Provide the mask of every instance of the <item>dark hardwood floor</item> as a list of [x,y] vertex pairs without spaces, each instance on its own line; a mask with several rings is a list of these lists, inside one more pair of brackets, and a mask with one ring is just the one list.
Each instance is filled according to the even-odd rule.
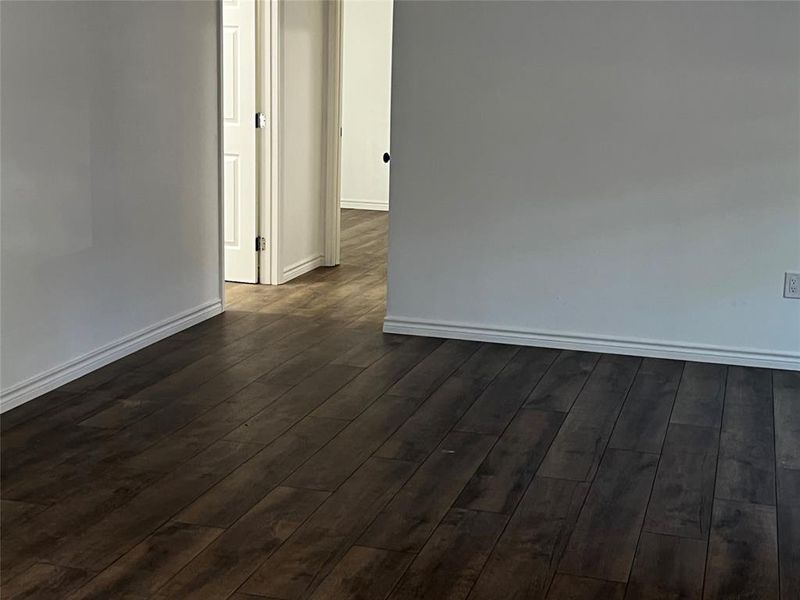
[[2,416],[2,598],[136,599],[491,599],[800,598],[800,373],[381,334],[385,295],[386,213],[343,211],[343,265],[316,271],[280,288],[228,285],[228,312],[97,371]]

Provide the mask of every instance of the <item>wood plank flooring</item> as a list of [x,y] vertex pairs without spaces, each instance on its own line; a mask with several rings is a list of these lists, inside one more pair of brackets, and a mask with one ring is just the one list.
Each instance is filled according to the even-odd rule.
[[347,210],[343,212],[342,266],[316,271],[278,288],[228,284],[227,312],[73,382],[2,416],[1,578],[3,598],[162,600],[169,599],[417,599],[452,600],[737,598],[797,600],[800,596],[800,373],[381,334],[385,297],[387,214]]

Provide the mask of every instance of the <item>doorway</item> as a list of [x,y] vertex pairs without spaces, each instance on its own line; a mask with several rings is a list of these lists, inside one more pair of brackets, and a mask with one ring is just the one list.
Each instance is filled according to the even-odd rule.
[[321,266],[334,266],[340,263],[341,208],[388,211],[388,163],[392,0],[220,0],[222,24],[220,41],[222,70],[221,85],[223,202],[224,280],[252,284],[283,284]]
[[391,72],[393,0],[344,0],[343,11],[342,76],[341,86],[342,108],[341,189],[341,209],[389,211],[389,171],[388,156],[390,145]]
[[338,149],[329,143],[328,127],[339,126],[338,103],[326,97],[338,75],[338,46],[328,47],[339,42],[338,24],[341,20],[341,0],[221,0],[221,110],[224,132],[222,167],[224,280],[248,283],[282,284],[320,266],[338,264],[338,236],[330,233],[338,223],[331,206],[339,200],[330,181],[337,175]]

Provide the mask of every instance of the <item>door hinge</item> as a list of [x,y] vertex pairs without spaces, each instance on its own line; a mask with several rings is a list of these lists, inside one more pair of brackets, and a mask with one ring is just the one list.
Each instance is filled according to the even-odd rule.
[[265,237],[260,236],[256,236],[256,251],[265,251],[266,249],[266,241]]
[[266,128],[267,124],[267,119],[265,114],[261,112],[257,112],[255,116],[255,128]]

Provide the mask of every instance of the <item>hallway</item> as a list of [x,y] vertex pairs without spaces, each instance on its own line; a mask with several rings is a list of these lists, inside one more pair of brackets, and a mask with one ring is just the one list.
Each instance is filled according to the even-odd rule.
[[280,287],[227,285],[228,312],[101,369],[2,416],[2,598],[227,599],[379,599],[666,598],[798,598],[800,586],[800,373],[622,356],[381,334],[385,300],[387,213],[345,210],[342,219],[342,266],[317,270]]

